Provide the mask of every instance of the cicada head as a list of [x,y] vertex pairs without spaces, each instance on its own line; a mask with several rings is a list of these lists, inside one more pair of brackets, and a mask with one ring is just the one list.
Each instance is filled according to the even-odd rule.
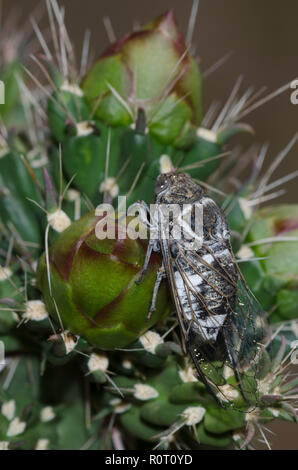
[[155,187],[155,193],[157,197],[157,202],[169,204],[170,203],[177,204],[182,203],[191,202],[192,199],[197,200],[204,195],[204,191],[199,185],[195,183],[189,175],[185,173],[170,172],[170,173],[161,174],[157,179]]

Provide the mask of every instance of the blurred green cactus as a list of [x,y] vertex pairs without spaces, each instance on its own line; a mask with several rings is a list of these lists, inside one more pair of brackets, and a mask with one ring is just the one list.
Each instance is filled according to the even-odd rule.
[[[255,211],[268,188],[266,178],[260,181],[257,170],[246,184],[237,181],[237,191],[226,198],[226,186],[239,155],[225,153],[225,144],[238,132],[252,132],[251,128],[237,119],[250,98],[249,92],[229,103],[211,125],[211,112],[204,116],[202,102],[202,82],[198,64],[185,42],[171,11],[115,43],[88,70],[76,74],[72,49],[64,24],[64,14],[55,0],[50,0],[48,5],[54,42],[59,37],[62,52],[56,57],[42,39],[44,35],[35,24],[46,61],[34,60],[50,83],[45,87],[29,70],[30,82],[24,76],[21,51],[16,47],[12,58],[4,48],[0,60],[0,77],[8,86],[5,107],[1,105],[0,154],[1,265],[0,272],[0,342],[5,346],[6,363],[0,366],[0,449],[157,449],[250,448],[254,435],[275,418],[296,422],[294,405],[298,380],[284,374],[298,337],[297,251],[298,209],[296,205],[266,207]],[[178,335],[177,322],[165,280],[159,293],[156,310],[148,320],[156,274],[162,260],[155,254],[142,284],[136,285],[143,267],[147,244],[146,240],[121,238],[122,225],[118,221],[114,239],[98,239],[95,229],[102,218],[94,209],[102,202],[116,206],[117,196],[126,196],[128,204],[141,200],[152,202],[156,177],[174,168],[187,172],[212,191],[225,211],[231,228],[233,248],[246,282],[261,303],[272,326],[272,341],[258,360],[258,376],[248,376],[248,385],[258,392],[258,407],[252,407],[241,398],[234,374],[225,369],[220,387],[232,404],[222,409],[200,380],[185,354]],[[5,44],[6,28],[0,42]],[[27,92],[20,97],[19,87]]]

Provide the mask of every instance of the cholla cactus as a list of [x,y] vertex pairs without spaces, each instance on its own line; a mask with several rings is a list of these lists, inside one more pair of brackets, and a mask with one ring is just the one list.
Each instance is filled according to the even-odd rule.
[[[46,60],[34,59],[48,82],[43,84],[29,71],[28,83],[18,77],[23,99],[16,104],[30,119],[22,132],[15,132],[12,139],[2,131],[0,146],[2,235],[0,242],[0,340],[5,345],[6,361],[0,372],[0,449],[136,449],[150,446],[161,449],[219,447],[251,448],[256,433],[267,442],[264,427],[275,418],[296,422],[297,380],[287,372],[298,336],[297,303],[297,209],[296,205],[271,207],[258,210],[258,205],[279,195],[267,193],[291,177],[270,183],[271,175],[290,146],[273,163],[266,174],[259,174],[265,153],[263,148],[249,183],[237,182],[237,191],[223,200],[224,185],[240,155],[225,153],[225,145],[234,134],[252,130],[240,120],[253,108],[249,92],[239,98],[239,82],[218,118],[212,111],[203,116],[200,68],[185,43],[171,11],[111,46],[87,72],[87,39],[85,43],[81,71],[76,69],[73,48],[64,24],[64,15],[55,0],[47,3],[53,38],[53,52],[38,27],[34,25]],[[259,359],[258,376],[254,377],[259,396],[257,407],[243,401],[231,370],[225,370],[225,382],[219,385],[235,406],[222,409],[197,376],[189,358],[185,356],[178,337],[177,322],[165,280],[159,293],[156,311],[148,318],[156,274],[161,262],[158,255],[153,256],[142,285],[135,285],[144,264],[146,240],[123,239],[120,217],[113,239],[98,239],[96,228],[103,218],[93,209],[102,202],[116,205],[117,196],[127,196],[128,202],[151,201],[156,176],[176,167],[184,170],[215,194],[226,213],[232,230],[234,251],[247,283],[262,303],[269,322],[273,324],[266,351]],[[17,95],[12,93],[3,114],[8,131],[12,125],[5,110],[15,107]],[[213,187],[207,182],[211,174]]]

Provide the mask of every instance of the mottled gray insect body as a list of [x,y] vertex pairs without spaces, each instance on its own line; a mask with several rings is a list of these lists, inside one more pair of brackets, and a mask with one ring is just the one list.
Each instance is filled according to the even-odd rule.
[[[161,252],[163,262],[162,267],[158,273],[149,316],[155,307],[158,290],[163,278],[167,277],[178,317],[186,350],[190,355],[202,381],[219,402],[218,393],[221,394],[220,387],[214,386],[220,391],[216,393],[202,369],[202,364],[221,363],[220,370],[227,366],[233,370],[241,394],[245,397],[246,392],[243,387],[241,372],[253,359],[259,347],[255,337],[253,315],[262,316],[263,311],[244,283],[231,248],[229,228],[224,214],[217,204],[188,175],[175,172],[159,175],[155,188],[156,198],[156,213],[149,224],[158,234],[158,241],[150,241],[143,271],[145,273],[153,250]],[[164,223],[162,207],[168,209],[173,205],[178,206],[180,211],[185,210],[185,205],[189,206],[191,215],[187,229],[182,231],[182,237],[176,237],[174,229],[176,220],[174,216]],[[189,237],[196,237],[195,210],[198,205],[202,208],[200,244],[194,245],[196,249],[189,249]],[[263,334],[259,332],[259,340],[263,338]]]

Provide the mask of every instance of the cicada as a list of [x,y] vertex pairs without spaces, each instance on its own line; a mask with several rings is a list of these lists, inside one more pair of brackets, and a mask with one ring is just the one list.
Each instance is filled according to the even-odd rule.
[[[140,283],[145,273],[153,251],[160,253],[163,261],[156,280],[150,312],[154,311],[159,287],[164,277],[168,280],[183,339],[184,350],[191,358],[200,379],[219,404],[223,406],[239,397],[239,401],[256,405],[258,397],[258,366],[265,348],[264,344],[267,333],[265,315],[260,305],[247,286],[242,276],[231,247],[231,235],[225,215],[217,204],[188,174],[173,172],[159,175],[155,188],[156,202],[153,215],[146,203],[140,203],[144,214],[139,218],[150,227],[151,235]],[[198,224],[196,215],[198,211],[200,215]],[[182,228],[180,236],[176,229]],[[184,215],[188,216],[186,221]]]

